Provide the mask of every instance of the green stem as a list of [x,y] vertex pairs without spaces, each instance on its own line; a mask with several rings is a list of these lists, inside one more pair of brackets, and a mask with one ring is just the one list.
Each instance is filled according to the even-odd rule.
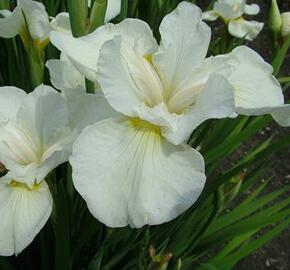
[[72,0],[68,0],[68,5],[70,20],[72,31],[74,37],[78,37],[82,36],[86,34],[87,21],[88,15],[88,1],[86,0],[76,0],[78,1]]
[[30,76],[33,89],[43,83],[44,77],[44,50],[40,49],[39,50],[31,43],[28,47],[27,53],[29,68]]
[[100,26],[104,24],[105,17],[107,8],[108,1],[106,0],[96,0],[93,5],[90,17],[90,23],[89,32],[92,32]]

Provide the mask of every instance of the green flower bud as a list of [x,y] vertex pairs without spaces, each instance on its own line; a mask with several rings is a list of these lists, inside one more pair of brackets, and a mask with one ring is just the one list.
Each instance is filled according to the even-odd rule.
[[269,26],[270,28],[275,34],[279,34],[281,30],[282,22],[278,5],[276,0],[272,0],[270,12],[269,21]]
[[281,16],[282,21],[281,34],[284,38],[285,37],[290,35],[290,12],[284,12],[286,13],[282,13]]

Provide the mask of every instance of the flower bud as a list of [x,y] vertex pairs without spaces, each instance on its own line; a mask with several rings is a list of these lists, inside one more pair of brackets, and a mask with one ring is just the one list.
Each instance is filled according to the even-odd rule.
[[272,0],[270,11],[269,22],[269,27],[275,34],[279,34],[280,32],[282,23],[279,8],[276,0]]
[[290,35],[290,12],[284,12],[286,13],[282,13],[281,16],[282,21],[281,34],[284,38],[285,37],[289,35]]

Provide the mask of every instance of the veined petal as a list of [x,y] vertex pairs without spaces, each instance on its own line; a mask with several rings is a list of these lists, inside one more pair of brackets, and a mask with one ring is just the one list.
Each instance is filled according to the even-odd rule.
[[128,18],[117,24],[106,24],[98,28],[93,32],[88,35],[79,38],[93,44],[97,47],[96,48],[100,49],[103,44],[117,35],[122,37],[122,43],[125,43],[125,46],[133,49],[138,55],[143,56],[147,56],[152,54],[158,50],[158,45],[148,24],[141,20],[137,19]]
[[29,32],[32,38],[34,39],[38,39],[41,41],[45,40],[47,38],[50,31],[51,30],[49,22],[48,15],[43,4],[39,2],[28,0],[18,0],[18,5],[20,6],[23,11],[27,25],[28,25]]
[[257,15],[260,11],[260,7],[256,4],[249,4],[251,5],[246,4],[245,7],[245,14],[250,15]]
[[190,73],[188,79],[183,81],[171,96],[167,103],[170,112],[179,114],[195,103],[198,96],[203,89],[209,78],[211,74],[215,73],[223,75],[224,77],[228,77],[230,75],[232,68],[228,63],[229,57],[226,55],[222,55],[218,56],[212,57],[207,58],[201,62],[201,64]]
[[244,13],[245,7],[245,0],[220,0],[214,3],[214,11],[218,13],[220,16],[227,20],[229,20],[234,19],[239,17]]
[[52,211],[52,198],[48,186],[44,181],[37,185],[32,190],[22,184],[12,183],[9,184],[0,179],[0,214],[1,218],[0,235],[0,256],[10,256],[14,254],[18,254],[32,242],[35,237],[46,223]]
[[[85,93],[85,79],[83,75],[74,67],[68,59],[63,59],[63,56],[61,60],[57,59],[50,60],[46,62],[46,67],[49,69],[50,77],[51,82],[54,87],[61,91],[70,92],[76,92],[80,94]],[[67,90],[69,91],[64,91]]]
[[36,144],[41,148],[45,149],[53,144],[55,140],[58,136],[60,131],[67,127],[69,122],[68,117],[68,113],[65,101],[61,95],[55,90],[49,86],[41,85],[28,95],[24,101],[17,114],[17,124],[21,127],[34,139]]
[[18,110],[22,103],[24,98],[26,97],[26,93],[22,90],[18,88],[14,87],[7,86],[3,87],[0,87],[0,123],[9,120],[11,120],[15,119]]
[[219,14],[212,10],[208,11],[206,11],[202,13],[202,19],[208,21],[214,21],[218,19],[219,15]]
[[171,95],[171,92],[173,92],[183,80],[187,79],[192,70],[205,58],[209,45],[211,33],[210,29],[202,20],[202,14],[200,9],[196,6],[185,1],[180,3],[175,10],[164,18],[160,26],[161,41],[160,50],[159,52],[153,55],[153,63],[162,79],[164,87],[168,91],[167,95]]
[[121,9],[121,0],[108,0],[107,8],[105,18],[105,22],[108,22],[114,18],[120,13]]
[[176,217],[191,206],[196,200],[202,191],[205,181],[203,158],[198,152],[186,145],[175,146],[163,139],[158,128],[149,123],[134,119],[116,118],[102,121],[84,130],[74,145],[73,153],[70,160],[73,168],[73,180],[76,188],[86,201],[90,212],[100,221],[111,227],[122,227],[128,225],[139,228],[147,224],[154,225],[169,221]]
[[92,44],[83,40],[75,38],[66,34],[54,31],[50,32],[50,40],[53,44],[56,47],[62,52],[69,57],[70,60],[75,66],[84,76],[93,81],[96,81],[97,61],[99,54],[99,50]]
[[12,13],[5,10],[1,10],[1,15],[5,16],[3,17],[5,18],[0,18],[0,36],[6,38],[10,38],[14,37],[19,34],[23,31],[25,31],[25,23],[23,15],[20,7],[16,7],[13,11]]
[[197,97],[195,103],[176,119],[176,129],[173,133],[171,130],[164,130],[163,135],[172,143],[177,145],[187,140],[195,128],[205,121],[209,119],[219,119],[229,117],[236,117],[235,110],[234,89],[230,84],[222,75],[216,74],[212,74]]
[[290,125],[290,104],[286,104],[280,107],[280,108],[276,110],[271,114],[275,121],[280,125],[284,127],[289,127]]
[[152,53],[157,50],[157,43],[153,36],[151,29],[145,22],[135,19],[126,19],[119,24],[115,25],[111,24],[107,24],[98,28],[90,34],[77,39],[64,34],[58,33],[53,31],[50,35],[50,39],[53,44],[68,57],[78,70],[87,78],[93,81],[96,81],[97,67],[97,63],[99,55],[99,51],[103,44],[117,35],[121,35],[128,46],[134,49],[134,51],[143,56]]
[[240,18],[236,20],[231,20],[228,25],[228,30],[231,35],[240,38],[246,38],[246,39],[251,41],[257,37],[257,36],[261,31],[263,29],[264,23],[262,23],[254,21],[248,21],[241,18]]
[[233,73],[228,78],[230,82],[235,88],[235,101],[238,113],[247,114],[253,114],[255,109],[259,115],[263,113],[263,108],[280,106],[284,104],[284,99],[281,87],[279,83],[272,74],[273,69],[269,64],[265,62],[261,56],[251,49],[245,46],[241,46],[233,50],[229,55],[231,58],[230,62],[233,67]]
[[121,37],[117,36],[111,40],[106,42],[102,48],[98,63],[98,80],[101,86],[103,92],[108,101],[114,109],[129,116],[137,116],[136,112],[140,106],[144,105],[152,107],[157,105],[163,101],[163,87],[157,73],[151,63],[143,57],[138,55],[136,52],[129,47],[121,46]]
[[54,17],[50,23],[51,26],[53,30],[58,31],[71,35],[71,26],[70,22],[69,13],[65,12],[62,12],[58,14],[57,15],[55,18]]

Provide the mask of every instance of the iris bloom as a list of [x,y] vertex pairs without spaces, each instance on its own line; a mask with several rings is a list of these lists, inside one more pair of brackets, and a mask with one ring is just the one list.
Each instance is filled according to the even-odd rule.
[[90,35],[77,39],[55,32],[51,33],[52,43],[60,49],[83,75],[99,84],[104,95],[110,104],[121,116],[103,120],[85,129],[75,143],[71,160],[75,187],[85,199],[92,214],[98,219],[109,226],[117,227],[129,224],[133,227],[140,227],[146,224],[158,224],[171,220],[193,204],[202,190],[205,178],[203,160],[199,154],[184,143],[188,138],[194,128],[207,119],[212,118],[234,117],[238,114],[255,114],[274,113],[276,118],[280,123],[287,124],[289,114],[284,112],[289,108],[284,102],[281,87],[272,75],[272,69],[257,53],[246,47],[240,47],[227,55],[205,58],[210,38],[210,29],[201,20],[201,12],[196,6],[183,1],[177,9],[163,19],[160,27],[161,41],[159,47],[148,25],[139,20],[127,19],[117,25],[109,24],[99,28]]
[[[31,39],[38,48],[44,48],[49,41],[49,33],[53,30],[64,32],[71,34],[71,30],[69,18],[69,14],[64,12],[59,14],[50,21],[44,5],[40,2],[29,0],[18,0],[16,8],[11,12],[8,10],[0,10],[0,14],[5,18],[0,19],[0,36],[6,38],[12,38],[19,34],[25,47],[27,47]],[[107,12],[105,18],[107,22],[119,14],[120,10],[120,0],[109,0],[108,3]]]
[[227,25],[229,33],[233,36],[239,38],[246,38],[247,40],[251,40],[255,39],[262,29],[265,24],[255,21],[248,21],[243,18],[243,14],[250,15],[255,15],[259,13],[260,9],[257,4],[252,4],[250,5],[246,4],[246,0],[218,0],[214,5],[213,10],[207,11],[203,13],[203,19],[209,21],[213,21],[221,17]]
[[[85,199],[92,214],[108,226],[119,227],[129,224],[133,227],[140,227],[146,224],[158,224],[171,220],[190,207],[196,200],[202,191],[205,181],[203,158],[200,154],[185,143],[193,129],[208,118],[220,118],[234,115],[234,100],[233,89],[224,77],[218,73],[210,75],[212,67],[219,67],[224,63],[214,58],[205,59],[210,39],[210,28],[201,19],[201,11],[194,5],[184,2],[172,13],[165,17],[161,25],[162,44],[159,48],[148,25],[140,20],[128,19],[117,25],[107,25],[98,29],[89,36],[77,39],[56,33],[51,34],[51,41],[65,53],[82,73],[99,83],[109,103],[120,115],[99,122],[85,129],[75,144],[71,159],[75,187]],[[100,51],[101,44],[109,40]],[[98,55],[99,63],[97,68]]]
[[65,102],[61,95],[53,89],[47,86],[40,86],[31,93],[27,94],[22,90],[15,87],[0,87],[0,163],[4,165],[7,170],[7,174],[0,179],[0,214],[1,218],[0,235],[0,256],[8,256],[20,253],[34,238],[45,224],[50,216],[53,203],[49,188],[45,180],[48,173],[60,164],[68,160],[71,149],[71,145],[75,138],[75,133],[71,131],[69,120],[69,114],[66,108]]

